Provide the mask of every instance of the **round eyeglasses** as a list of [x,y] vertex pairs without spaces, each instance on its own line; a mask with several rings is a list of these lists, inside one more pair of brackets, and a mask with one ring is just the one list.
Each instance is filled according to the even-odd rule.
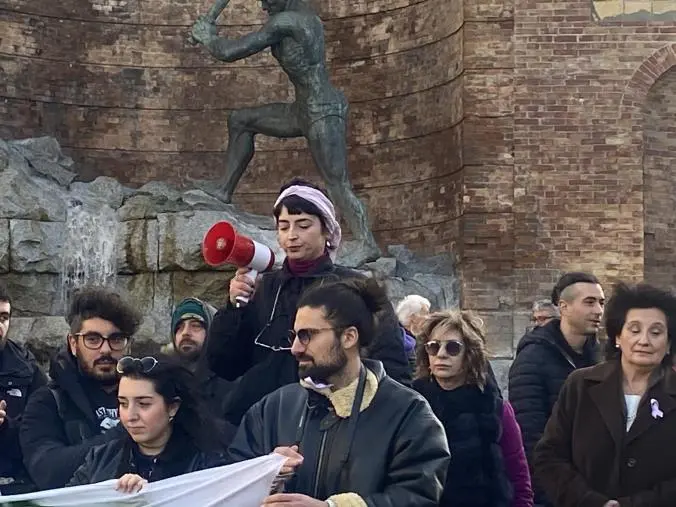
[[464,344],[460,341],[456,340],[442,341],[433,340],[428,342],[424,345],[426,352],[431,356],[437,356],[443,346],[447,355],[452,356],[457,356],[461,353],[464,348]]

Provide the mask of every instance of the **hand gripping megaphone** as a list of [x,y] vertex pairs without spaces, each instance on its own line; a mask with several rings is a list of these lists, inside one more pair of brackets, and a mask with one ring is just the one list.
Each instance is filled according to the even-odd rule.
[[[202,254],[206,263],[211,266],[219,266],[226,263],[239,267],[249,267],[250,271],[245,275],[254,283],[258,272],[268,271],[273,267],[275,260],[274,252],[268,247],[251,239],[247,236],[239,235],[233,226],[228,221],[222,221],[215,224],[206,232],[202,244]],[[248,303],[248,298],[238,296],[237,301],[241,303]]]

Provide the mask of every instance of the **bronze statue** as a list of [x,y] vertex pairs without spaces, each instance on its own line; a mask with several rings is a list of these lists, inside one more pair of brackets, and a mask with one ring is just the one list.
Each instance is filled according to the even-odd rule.
[[229,203],[236,187],[254,154],[254,138],[257,133],[280,138],[305,137],[315,164],[325,182],[330,197],[342,212],[356,239],[362,240],[373,258],[380,253],[368,223],[367,213],[363,205],[354,193],[347,170],[346,127],[348,103],[343,93],[331,84],[325,62],[324,33],[321,20],[303,0],[262,0],[262,8],[269,14],[269,19],[260,30],[237,39],[217,37],[215,21],[229,0],[217,0],[207,16],[200,16],[192,28],[191,37],[206,48],[216,59],[226,62],[233,62],[258,53],[269,48],[294,86],[296,100],[292,103],[275,103],[232,111],[228,118],[229,138],[226,156],[226,174],[214,192],[212,183],[209,192]]

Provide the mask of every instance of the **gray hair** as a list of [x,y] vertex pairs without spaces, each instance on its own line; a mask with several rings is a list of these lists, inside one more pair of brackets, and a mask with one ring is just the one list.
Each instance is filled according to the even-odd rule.
[[533,303],[532,308],[532,312],[541,311],[550,311],[553,316],[560,317],[558,306],[554,305],[549,299],[543,299],[541,300],[537,300]]
[[419,295],[409,295],[397,304],[396,310],[396,314],[400,323],[405,327],[408,326],[411,317],[423,311],[429,312],[431,308],[431,304],[428,299]]

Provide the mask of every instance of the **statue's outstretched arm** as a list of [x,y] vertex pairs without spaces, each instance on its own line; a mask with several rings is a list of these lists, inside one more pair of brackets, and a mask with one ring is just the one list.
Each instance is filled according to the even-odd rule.
[[233,62],[255,54],[279,42],[284,37],[289,35],[292,30],[291,20],[285,13],[281,13],[270,19],[260,30],[236,39],[230,39],[219,37],[215,34],[215,25],[199,20],[193,27],[192,36],[205,46],[215,58],[227,62]]

